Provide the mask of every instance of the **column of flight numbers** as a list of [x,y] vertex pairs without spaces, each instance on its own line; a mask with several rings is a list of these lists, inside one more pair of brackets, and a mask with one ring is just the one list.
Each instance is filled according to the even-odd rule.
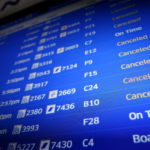
[[[43,66],[48,66],[49,69],[50,67],[50,65],[53,64],[53,59],[52,61],[51,56],[55,55],[56,58],[56,55],[54,54],[58,54],[63,53],[64,48],[58,48],[56,53],[54,50],[54,49],[56,46],[56,41],[60,36],[61,38],[61,33],[60,35],[58,34],[60,30],[60,23],[56,18],[56,21],[50,21],[46,22],[42,30],[42,31],[39,42],[38,41],[39,46],[37,48],[37,53],[34,58],[35,61],[41,61],[39,62],[34,62],[32,65],[31,71],[32,70],[38,70],[39,67],[40,69],[40,71],[30,73],[28,80],[34,80],[40,78],[44,76],[51,76],[57,73],[60,73],[61,68],[59,67],[50,68],[52,69],[41,70],[45,67]],[[47,104],[45,113],[46,115],[50,114],[55,113],[56,109],[56,107],[58,108],[57,111],[61,110],[62,109],[61,106],[56,106],[56,104],[50,104],[52,105],[48,105]],[[33,90],[33,87],[38,88],[47,86],[49,81],[48,80],[43,82],[35,84],[33,83],[28,84],[31,85]],[[58,92],[58,90],[51,90],[53,91],[49,91],[49,95],[48,98],[50,99],[57,98]],[[44,93],[44,94],[35,95],[33,98],[33,100],[41,100],[45,98],[47,94],[48,93]],[[67,107],[71,107],[72,110],[74,106],[70,105],[68,105],[67,103]],[[59,91],[60,93],[62,92],[60,91]],[[44,83],[45,85],[42,84]],[[60,97],[60,94],[59,95]]]
[[[59,31],[58,27],[60,23],[59,22],[51,24],[51,21],[49,25],[47,21],[44,25],[44,26],[41,33],[39,42],[38,43],[37,52],[38,52],[34,57],[34,61],[35,61],[32,65],[31,70],[33,70],[30,74],[29,75],[28,80],[35,80],[37,78],[43,78],[41,77],[50,75],[51,71],[50,69],[45,70],[41,71],[36,71],[38,72],[34,71],[35,70],[38,70],[40,67],[40,70],[41,70],[45,67],[48,66],[48,67],[53,63],[52,59],[48,59],[52,57],[54,54],[54,50],[51,49],[56,46],[56,42],[53,41],[56,40],[58,38],[57,35],[53,35],[53,34],[57,34],[58,30]],[[37,88],[46,87],[48,85],[48,81],[42,81],[44,82],[36,83],[30,83],[26,86],[29,87],[29,90],[32,90]],[[26,90],[28,91],[28,89]]]
[[[53,41],[59,38],[64,39],[67,37],[65,36],[70,36],[75,33],[78,32],[79,32],[79,28],[78,28],[75,30],[68,31],[68,29],[70,29],[74,27],[74,26],[78,26],[80,24],[79,22],[75,22],[71,24],[67,24],[60,26],[60,24],[58,21],[57,23],[51,24],[44,27],[44,31],[41,36],[42,36],[42,40],[39,41],[41,42],[39,43],[44,44],[42,43],[47,44],[47,45],[42,45],[39,46],[37,51],[42,51],[45,49],[49,49],[51,46],[51,45],[47,47],[47,46],[48,44],[46,43],[52,39]],[[55,113],[59,111],[63,111],[72,110],[75,108],[75,104],[74,103],[70,103],[70,104],[57,105],[55,104],[47,105],[46,110],[46,114],[50,114]],[[48,99],[53,99],[58,97],[63,96],[71,95],[76,93],[76,88],[70,88],[68,89],[61,89],[63,90],[56,89],[49,91],[49,94]],[[67,71],[71,70],[75,68],[77,68],[77,64],[72,64],[70,65],[60,65],[56,67],[55,67],[51,70],[51,74],[56,75],[54,74],[59,74],[63,71]],[[63,53],[68,52],[74,49],[76,49],[80,46],[77,44],[75,44],[70,46],[64,47],[58,47],[55,54],[55,59],[57,55],[60,55],[60,57]],[[48,35],[50,36],[51,34],[51,37],[47,37]],[[52,45],[56,46],[56,43]],[[59,30],[61,32],[58,34]],[[60,63],[62,62],[57,62]],[[49,30],[50,28],[50,32]],[[56,39],[53,39],[54,38]],[[63,45],[63,42],[62,43]]]
[[[38,35],[40,31],[39,29],[32,27],[34,29],[30,30],[30,28],[26,31],[28,31],[25,35],[22,46],[21,47],[22,52],[18,54],[18,57],[29,57],[26,59],[30,59],[30,61],[28,62],[32,62],[32,54],[33,56],[35,49],[36,44],[37,46],[37,42],[36,42],[39,37],[39,35]],[[32,132],[37,132],[39,129],[39,125],[37,124],[33,125],[24,125],[20,123],[13,126],[12,135],[15,136],[19,135],[23,133]],[[31,113],[29,113],[34,111],[30,110],[29,110],[25,108],[21,109],[19,109],[17,114],[16,118],[19,119],[19,120],[31,115]],[[28,95],[24,95],[22,98],[21,103],[22,105],[25,104],[29,103],[30,99],[30,96]],[[31,66],[30,65],[31,63],[27,63],[26,67],[27,69],[25,71],[29,71]],[[25,88],[23,90],[23,95],[25,90],[26,93],[27,85],[25,85]],[[24,69],[20,71],[17,71],[23,73],[24,73]]]
[[[25,30],[27,30],[26,37],[24,40],[24,42],[30,41],[30,42],[35,40],[35,44],[33,48],[32,49],[32,59],[30,65],[33,61],[33,56],[35,52],[35,48],[37,45],[37,41],[39,37],[40,31],[41,33],[40,26],[41,28],[42,24],[36,24],[38,25],[34,25],[30,27],[27,29]],[[32,96],[28,95],[25,94],[22,98],[21,104],[26,104],[32,101],[33,101],[32,98]],[[24,93],[26,93],[28,91],[32,90],[32,87],[33,85],[26,84],[24,89]],[[30,69],[31,71],[31,66],[28,66],[28,73],[29,71]],[[26,112],[24,108],[23,113],[25,117],[25,115]],[[28,77],[27,75],[27,82],[29,78]]]
[[[46,97],[46,94],[41,94],[35,95],[25,94],[22,98],[21,104],[24,105],[22,104],[27,104],[31,102],[36,102],[42,100]],[[37,24],[39,25],[35,25],[29,28],[29,32],[26,33],[26,36],[30,38],[27,39],[33,39],[35,37],[36,37],[36,41],[38,40],[40,36],[41,32],[41,28],[40,30],[42,24]],[[38,88],[40,84],[35,84],[33,89],[33,83],[27,83],[25,87],[25,93],[29,91],[31,91],[35,88]],[[29,73],[28,77],[27,78],[28,81],[35,79],[36,75],[36,74],[34,71],[33,73]],[[33,64],[34,64],[33,62],[37,59],[39,59],[39,57],[38,56],[34,56],[34,59],[33,57],[31,63],[33,63],[30,67],[29,68],[28,70],[32,70],[34,65]],[[34,50],[32,50],[32,51],[33,56],[36,50],[37,45],[38,43],[36,42],[36,45],[34,48]],[[23,112],[24,116],[23,114],[24,118],[26,114],[26,109],[21,110],[23,111],[20,110],[20,112]],[[40,111],[40,115],[42,113],[41,109],[38,109],[37,113],[38,112]],[[44,84],[43,82],[43,86],[48,84],[47,83],[46,81]],[[41,75],[41,72],[39,76],[41,76],[44,74]],[[38,50],[40,49],[42,48],[38,48]],[[24,40],[25,42],[26,40],[26,39]],[[30,52],[29,50],[28,54]],[[47,75],[49,72],[47,73],[46,71]]]
[[[90,79],[94,79],[94,77],[98,76],[98,70],[95,68],[94,70],[92,66],[94,62],[94,57],[97,52],[97,48],[96,48],[94,43],[96,42],[94,40],[96,36],[96,26],[94,16],[96,13],[95,6],[93,5],[86,8],[85,7],[85,12],[84,17],[85,15],[84,32],[85,30],[84,35],[85,39],[84,46],[85,48],[84,53],[86,60],[84,61],[84,65],[87,69],[92,68],[93,70],[86,72],[84,72],[84,77],[88,82],[89,78],[91,82],[92,80]],[[100,120],[99,116],[92,116],[89,118],[84,118],[83,121],[83,126],[99,125],[100,121]],[[100,99],[96,98],[98,99],[94,99],[84,100],[83,103],[83,107],[86,109],[90,107],[95,107],[100,105]],[[98,83],[92,83],[84,86],[84,92],[93,92],[98,90],[99,88],[99,87]]]
[[[52,60],[47,60],[50,56],[54,55],[54,51],[50,49],[56,45],[55,43],[50,44],[45,41],[50,37],[47,37],[48,33],[49,34],[51,35],[51,31],[46,31],[50,28],[52,28],[52,26],[51,25],[47,25],[43,27],[42,32],[40,32],[40,41],[38,37],[37,49],[36,50],[38,53],[34,55],[33,59],[33,63],[31,66],[31,71],[33,71],[29,73],[28,78],[29,81],[34,80],[36,81],[37,78],[41,78],[41,77],[50,75],[51,72],[50,69],[44,70],[42,69],[46,66],[48,66],[52,64]],[[18,115],[18,118],[23,118],[33,116],[38,116],[43,114],[43,108],[41,107],[37,107],[39,108],[27,109],[22,109],[17,113],[22,115]],[[40,93],[33,95],[30,94],[23,97],[22,102],[22,104],[26,104],[30,102],[37,102],[45,99],[47,94],[48,93],[43,92],[42,94]],[[26,84],[25,91],[25,92],[32,91],[32,90],[46,87],[48,85],[48,81],[41,81],[43,82],[34,83],[34,82]],[[23,132],[35,132],[39,130],[39,124],[37,124],[33,125],[27,126],[28,130],[24,130]],[[40,67],[40,72],[39,70]]]
[[[49,69],[43,70],[43,68],[47,67],[51,68],[50,67],[52,63],[52,59],[50,59],[48,58],[54,55],[54,50],[51,48],[54,48],[56,46],[56,42],[53,42],[53,39],[55,38],[48,37],[52,35],[50,34],[56,33],[59,31],[57,27],[57,29],[53,29],[61,24],[58,22],[51,25],[51,21],[48,21],[44,23],[44,28],[43,26],[42,31],[39,31],[40,36],[40,39],[37,44],[38,44],[36,51],[38,53],[34,56],[33,61],[31,68],[32,73],[31,71],[29,74],[28,79],[30,82],[36,80],[36,79],[40,79],[45,76],[49,76],[51,74],[51,70]],[[44,100],[46,97],[46,93],[41,93],[43,94],[29,95],[23,97],[23,102],[22,104]],[[26,86],[25,91],[31,91],[35,89],[42,88],[48,86],[48,81],[42,81],[44,82],[34,83],[28,83]],[[40,72],[39,70],[40,68]],[[56,36],[55,37],[56,39]]]
[[[40,72],[33,71],[35,70],[36,70],[40,68],[44,68],[42,67],[50,65],[52,64],[52,60],[45,61],[41,62],[33,62],[36,61],[40,61],[42,58],[42,53],[39,53],[35,55],[33,59],[35,60],[32,61],[33,63],[31,67],[31,70],[33,70],[32,72],[29,73],[28,79],[29,81],[31,80],[35,80],[37,78],[42,76],[43,75],[43,72]],[[28,83],[26,86],[25,91],[31,91],[35,89],[42,88],[46,87],[48,85],[48,81],[44,81],[44,82],[35,83],[31,82],[33,83]],[[43,44],[45,41],[45,39],[41,39],[41,35],[40,36],[40,41],[36,44],[38,45]],[[44,46],[38,46],[40,47],[36,46],[38,47],[37,50],[38,52],[44,50]],[[50,74],[50,73],[49,69],[48,71],[45,71],[44,73],[46,74]],[[49,53],[49,55],[53,55],[53,53]],[[39,33],[41,34],[41,32]],[[38,73],[38,77],[37,75]]]
[[[62,41],[66,39],[67,36],[71,36],[71,34],[73,34],[77,32],[79,30],[73,30],[69,31],[72,27],[77,26],[81,23],[77,22],[74,22],[76,23],[69,24],[65,24],[61,25],[60,23],[57,23],[51,26],[57,25],[57,28],[53,30],[50,31],[53,32],[60,31],[58,35],[57,33],[57,38],[62,40],[61,41],[60,43],[62,46],[62,47],[57,47],[55,55],[56,57],[57,55],[59,56],[63,55],[65,53],[69,53],[69,50],[71,53],[71,50],[76,49],[80,46],[77,44],[76,44],[69,46],[63,46],[63,42]],[[65,111],[74,110],[75,108],[75,103],[70,103],[66,104],[55,104],[47,105],[46,112],[46,114],[52,114],[56,113],[60,111]],[[76,93],[76,88],[69,88],[67,89],[54,89],[50,91],[49,92],[49,99],[55,99],[59,97],[64,96],[71,95]],[[58,64],[58,66],[54,66],[53,70],[52,68],[52,73],[54,76],[57,75],[61,74],[62,72],[71,70],[75,68],[77,68],[77,64],[65,65],[59,64],[61,63],[65,63],[65,61],[63,62],[57,62]]]
[[[16,125],[14,126],[12,134],[15,135],[21,134],[22,133],[33,132],[37,132],[39,129],[39,124],[25,125],[19,124],[21,125]],[[31,109],[33,110],[22,109],[18,111],[17,119],[24,118],[30,116],[37,115],[41,115],[43,113],[43,109],[41,108],[37,109]],[[21,105],[22,104],[26,104],[33,101],[41,100],[45,98],[46,94],[39,94],[41,95],[37,95],[31,96],[32,95],[25,96],[23,97]],[[28,147],[34,148],[36,144],[36,143],[23,144],[13,143],[9,143],[8,147],[12,145],[18,148],[27,146]],[[25,90],[26,91],[30,91],[34,89],[34,88],[38,88],[44,85],[40,84],[32,83],[32,86],[31,84],[27,84]],[[54,46],[56,44],[47,44],[45,47],[44,45],[42,46],[40,45],[37,49],[38,52],[49,49],[49,48]],[[36,71],[36,75],[38,76],[34,76],[34,73],[31,73],[28,78],[28,80],[32,80],[36,78],[34,77],[39,77],[43,75],[43,73],[42,72],[38,73]],[[51,52],[50,53],[43,55],[41,54],[40,58],[38,53],[36,56],[35,54],[34,60],[37,60],[42,59],[41,55],[42,56],[44,56],[44,57],[53,55],[55,53]],[[45,65],[48,65],[52,63],[47,63],[43,62],[45,63],[39,63],[39,65],[41,68]],[[32,64],[31,70],[36,69],[38,69],[38,67],[36,68],[32,67],[37,65]],[[50,72],[48,71],[47,71],[48,73]],[[43,143],[39,144],[41,145]],[[41,36],[43,36],[42,34]],[[44,141],[40,141],[42,142]],[[42,43],[43,45],[43,42]],[[45,73],[44,74],[45,76]]]
[[[40,126],[38,125],[40,124],[24,124],[20,123],[13,126],[12,135],[18,137],[16,136],[25,133],[31,133],[39,131]],[[23,121],[22,119],[26,118],[27,117],[35,115],[39,115],[42,114],[42,108],[36,109],[29,109],[25,108],[23,109],[19,109],[16,118],[21,121]],[[35,149],[36,145],[36,143],[31,143],[31,140],[30,143],[21,143],[17,141],[16,142],[12,142],[8,143],[7,149],[8,148],[12,149],[12,146],[15,149]],[[33,39],[38,39],[39,37],[39,35],[38,35],[40,31],[39,29],[34,29],[34,27],[31,28],[33,29],[32,31],[28,30],[28,32],[26,34],[25,40],[22,42],[25,43],[29,40],[30,42],[33,41],[35,40]],[[23,104],[29,104],[27,103],[31,102],[42,99],[42,98],[46,96],[42,94],[43,95],[38,96],[24,95],[22,98],[21,104],[24,106],[28,106]],[[29,55],[34,54],[35,48],[32,48],[32,50],[27,50],[23,52],[22,52],[17,56],[25,56]],[[32,90],[31,87],[27,86],[28,85],[27,83],[24,89],[24,93],[26,93],[28,91]],[[26,49],[26,45],[24,46],[22,46],[21,49]],[[28,69],[26,70],[30,70],[31,68],[31,66],[27,66]],[[34,46],[38,45],[36,41]],[[29,48],[27,45],[27,49],[32,47],[29,46]],[[33,61],[31,56],[31,62]],[[32,39],[31,41],[28,39]],[[26,44],[29,45],[31,44]],[[28,76],[27,78],[29,79]]]

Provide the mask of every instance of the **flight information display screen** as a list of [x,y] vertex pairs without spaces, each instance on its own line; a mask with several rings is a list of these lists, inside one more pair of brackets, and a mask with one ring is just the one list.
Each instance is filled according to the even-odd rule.
[[17,21],[0,30],[0,150],[63,150],[61,149],[73,150],[149,150],[150,144],[150,44],[149,40],[150,36],[150,23],[149,19],[150,9],[150,2],[146,0],[111,0],[107,1],[97,0],[84,0],[75,2],[45,13],[28,20]]

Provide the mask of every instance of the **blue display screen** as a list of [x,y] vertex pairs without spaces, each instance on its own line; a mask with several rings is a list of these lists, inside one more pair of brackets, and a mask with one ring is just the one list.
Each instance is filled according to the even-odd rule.
[[146,0],[130,0],[114,1],[88,0],[86,1],[78,1],[59,8],[28,20],[16,23],[0,31],[0,150],[59,150],[63,149],[80,150],[149,150],[150,142],[150,71],[150,44],[149,40],[150,34],[149,10],[150,2]]

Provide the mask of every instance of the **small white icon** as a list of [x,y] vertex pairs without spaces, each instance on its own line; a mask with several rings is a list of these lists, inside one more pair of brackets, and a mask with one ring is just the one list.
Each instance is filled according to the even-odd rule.
[[67,25],[65,25],[61,27],[61,30],[66,30],[68,28]]
[[46,26],[43,28],[43,30],[47,30],[51,27],[47,26]]
[[64,32],[60,33],[60,38],[65,37],[67,34],[67,32]]
[[14,125],[12,133],[12,135],[16,135],[21,133],[21,131],[22,125]]
[[48,32],[43,32],[41,36],[43,37],[48,35]]
[[16,150],[17,143],[9,143],[8,146],[7,150]]
[[49,150],[50,146],[50,140],[42,140],[40,143],[40,145],[39,150]]
[[36,72],[32,73],[30,73],[28,78],[29,80],[37,78],[36,77]]
[[57,104],[52,104],[54,105],[48,105],[46,109],[46,114],[50,114],[55,113],[56,105]]
[[42,51],[44,50],[44,46],[39,46],[37,49],[38,53],[40,51]]
[[59,67],[55,67],[53,70],[53,74],[60,73],[61,71],[61,66],[57,66]]
[[23,96],[21,103],[22,104],[24,104],[29,103],[30,95],[26,96]]
[[23,118],[25,117],[26,113],[26,109],[21,109],[23,110],[19,110],[17,116],[18,119]]
[[87,41],[85,41],[85,45],[91,45],[93,41],[91,40]]
[[42,55],[43,54],[37,54],[36,56],[35,54],[34,60],[36,60],[41,59]]
[[39,43],[42,44],[46,42],[46,41],[45,37],[44,39],[41,39]]
[[31,69],[37,69],[39,67],[39,63],[35,63],[33,64]]
[[50,91],[49,94],[49,99],[57,98],[58,96],[58,90],[52,90],[54,91]]
[[32,90],[33,87],[33,83],[29,83],[31,84],[27,84],[25,90],[26,91],[28,91]]
[[57,54],[63,53],[64,51],[64,47],[59,48],[57,50]]

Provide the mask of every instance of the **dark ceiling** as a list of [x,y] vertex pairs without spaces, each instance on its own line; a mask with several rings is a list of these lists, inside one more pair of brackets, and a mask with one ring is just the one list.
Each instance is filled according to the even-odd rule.
[[1,25],[5,24],[6,23],[11,22],[15,20],[29,15],[35,12],[39,13],[40,14],[45,12],[51,8],[52,9],[56,8],[57,7],[59,6],[57,5],[63,5],[63,4],[65,5],[66,3],[76,1],[74,0],[45,0],[45,1],[35,5],[36,6],[33,6],[21,11],[22,12],[16,13],[0,20]]

